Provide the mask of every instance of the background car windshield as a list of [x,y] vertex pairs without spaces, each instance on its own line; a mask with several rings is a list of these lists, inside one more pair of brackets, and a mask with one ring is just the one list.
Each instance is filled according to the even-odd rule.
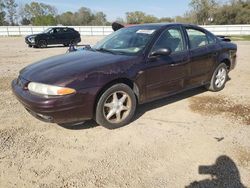
[[124,28],[117,31],[113,33],[107,37],[103,40],[96,44],[93,48],[97,50],[101,50],[103,49],[111,51],[115,53],[119,53],[130,54],[132,55],[138,53],[144,49],[147,44],[153,36],[157,28],[147,27],[148,28],[136,27],[131,27],[127,28]]
[[49,33],[52,29],[53,28],[49,28],[43,31],[45,32],[42,33]]

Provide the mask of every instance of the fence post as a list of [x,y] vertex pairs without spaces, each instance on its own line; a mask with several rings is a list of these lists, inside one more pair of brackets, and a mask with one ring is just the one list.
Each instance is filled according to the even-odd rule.
[[6,27],[7,31],[7,36],[9,36],[9,31],[8,26]]

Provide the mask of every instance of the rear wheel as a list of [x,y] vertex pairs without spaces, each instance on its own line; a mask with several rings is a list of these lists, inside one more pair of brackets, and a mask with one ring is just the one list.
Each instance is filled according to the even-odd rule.
[[211,91],[215,91],[213,92],[219,91],[223,89],[224,89],[226,82],[228,78],[228,72],[227,67],[225,63],[221,63],[215,70],[212,77],[209,85],[207,85],[207,89]]
[[69,45],[69,43],[64,43],[63,45],[66,47],[70,46]]
[[76,47],[77,43],[77,40],[72,39],[70,42],[71,45],[75,45]]
[[129,123],[133,117],[134,114],[136,109],[136,98],[134,93],[130,87],[124,84],[116,84],[111,87],[104,92],[100,98],[97,104],[96,111],[96,122],[101,125],[109,129],[113,129],[121,127]]
[[41,48],[46,48],[47,46],[47,42],[45,40],[41,40],[38,42],[38,46]]

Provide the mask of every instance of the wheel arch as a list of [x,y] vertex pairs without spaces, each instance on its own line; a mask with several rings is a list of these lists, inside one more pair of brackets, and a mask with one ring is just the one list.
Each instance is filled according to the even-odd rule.
[[223,63],[225,63],[228,69],[228,72],[231,68],[231,61],[229,55],[230,54],[225,53],[221,55],[218,60],[218,64]]
[[135,82],[127,78],[118,78],[116,79],[111,81],[105,84],[98,92],[95,98],[94,109],[93,107],[94,112],[94,116],[95,114],[96,108],[98,101],[104,92],[110,87],[116,84],[122,83],[128,85],[133,91],[136,97],[137,103],[139,99],[140,94],[139,96],[139,88]]
[[221,60],[220,63],[225,63],[229,72],[230,68],[231,70],[231,60],[230,62],[229,58],[225,58]]

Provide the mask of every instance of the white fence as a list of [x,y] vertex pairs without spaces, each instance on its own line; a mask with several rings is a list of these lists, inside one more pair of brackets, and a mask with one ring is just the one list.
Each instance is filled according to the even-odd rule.
[[[39,33],[43,32],[46,29],[53,26],[11,26],[0,26],[0,36],[14,36],[27,35]],[[80,32],[81,35],[88,36],[103,36],[108,35],[113,32],[112,28],[109,26],[69,26]]]
[[228,36],[239,35],[250,35],[250,25],[209,25],[205,26],[201,26],[213,33],[217,35],[224,35]]
[[[210,25],[206,26],[201,26],[207,29],[217,35],[226,35],[230,36],[235,35],[250,35],[250,25]],[[47,26],[0,26],[0,36],[14,36],[27,35],[39,33],[43,31],[49,27]],[[75,30],[79,31],[81,35],[86,36],[105,36],[113,32],[112,28],[109,26],[71,26],[76,29]]]

